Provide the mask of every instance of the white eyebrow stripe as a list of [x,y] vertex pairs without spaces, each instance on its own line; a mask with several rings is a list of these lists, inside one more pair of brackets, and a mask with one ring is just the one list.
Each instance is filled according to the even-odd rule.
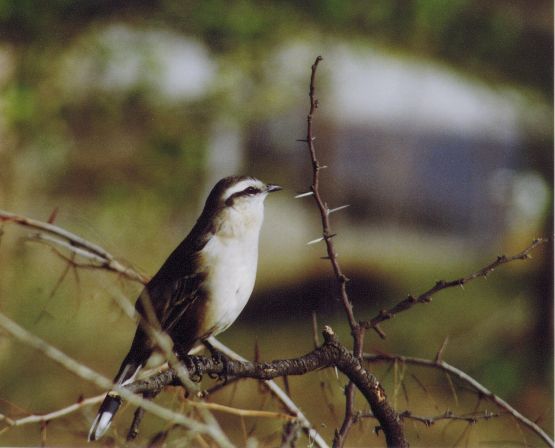
[[243,191],[250,186],[254,187],[261,190],[265,187],[262,182],[254,179],[245,179],[232,186],[226,190],[223,199],[225,201],[233,195],[239,192]]

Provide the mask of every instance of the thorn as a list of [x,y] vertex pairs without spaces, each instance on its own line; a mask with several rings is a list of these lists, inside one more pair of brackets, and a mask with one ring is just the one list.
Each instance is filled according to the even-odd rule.
[[259,338],[255,337],[254,354],[254,360],[255,362],[259,362],[260,358],[260,349],[258,339]]
[[53,224],[56,219],[58,212],[59,208],[57,207],[55,207],[52,211],[47,221],[49,224]]
[[392,314],[386,310],[385,309],[381,309],[379,313],[380,317],[386,320],[391,318],[394,317],[394,314]]
[[438,363],[441,361],[442,361],[443,352],[444,352],[449,340],[449,338],[450,337],[446,336],[441,346],[436,354],[435,358],[435,362]]
[[[332,258],[329,256],[323,256],[321,257],[320,258],[320,259],[325,260],[329,260]],[[335,257],[337,257],[337,254],[334,254]]]
[[327,210],[327,214],[329,215],[333,213],[344,209],[350,206],[350,204],[348,204],[346,205],[340,206],[333,209],[329,209]]
[[380,328],[378,324],[377,324],[373,326],[374,331],[378,334],[381,339],[385,340],[387,337],[386,333]]
[[297,142],[302,142],[306,143],[309,141],[306,139],[296,139]]
[[294,199],[297,199],[313,195],[314,193],[313,191],[309,191],[309,192],[302,193],[295,196],[294,195]]
[[315,244],[324,240],[324,237],[319,237],[319,238],[312,240],[307,243],[306,244],[306,245],[310,245]]
[[317,348],[320,344],[318,334],[318,326],[317,315],[316,311],[312,311],[312,321],[313,339],[314,347]]

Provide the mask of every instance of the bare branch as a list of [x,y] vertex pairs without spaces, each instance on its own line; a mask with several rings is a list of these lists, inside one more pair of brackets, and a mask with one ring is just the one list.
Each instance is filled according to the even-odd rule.
[[115,390],[126,400],[135,405],[141,407],[162,419],[181,425],[192,431],[206,434],[213,438],[220,446],[229,447],[233,446],[222,431],[218,431],[219,426],[215,427],[209,424],[205,424],[189,418],[158,405],[131,392],[126,388],[114,385],[109,379],[80,363],[38,337],[29,332],[0,312],[0,326],[13,337],[25,344],[37,350],[63,367],[74,374],[106,390]]
[[125,266],[99,245],[90,242],[58,226],[11,213],[0,209],[0,222],[9,223],[13,223],[55,236],[56,238],[49,237],[41,233],[35,234],[34,238],[58,245],[82,257],[87,258],[99,264],[101,268],[118,273],[134,281],[138,281],[144,284],[149,280],[131,268]]
[[279,419],[290,421],[295,421],[297,417],[278,412],[260,410],[242,409],[228,406],[216,403],[204,402],[199,402],[188,400],[187,403],[191,406],[197,408],[202,408],[238,416],[247,417],[257,417]]
[[[316,431],[308,419],[301,410],[285,392],[272,380],[265,380],[263,383],[273,395],[280,401],[287,411],[297,419],[303,430],[316,445],[321,448],[328,448],[328,445],[321,435]],[[208,339],[212,346],[230,358],[236,360],[246,362],[247,360],[219,341],[216,338],[212,337]]]
[[[549,241],[544,238],[537,238],[528,247],[515,255],[508,257],[504,255],[498,256],[495,260],[484,267],[464,277],[449,281],[440,280],[432,287],[417,297],[411,295],[388,310],[382,310],[374,317],[369,321],[361,323],[368,329],[375,328],[379,323],[392,318],[399,313],[407,310],[418,304],[430,303],[433,295],[442,290],[458,286],[462,286],[467,283],[478,278],[484,278],[495,270],[499,266],[518,260],[527,260],[531,258],[530,253],[537,247]],[[379,333],[382,338],[386,336],[381,330]]]
[[[309,91],[310,108],[307,117],[307,135],[304,141],[307,145],[311,160],[312,168],[312,180],[311,189],[321,217],[322,237],[307,243],[313,244],[323,240],[326,244],[327,256],[322,258],[329,259],[339,287],[340,299],[346,314],[353,338],[353,351],[356,357],[362,356],[364,336],[366,328],[358,323],[354,315],[353,307],[347,292],[346,285],[349,280],[343,273],[338,261],[333,241],[335,235],[332,231],[329,218],[330,214],[345,209],[348,205],[340,206],[330,210],[320,195],[319,186],[319,171],[327,167],[320,164],[317,158],[312,127],[313,117],[318,105],[318,101],[316,97],[316,75],[318,64],[322,61],[322,57],[318,56],[311,68],[311,73]],[[346,404],[344,419],[340,430],[336,432],[334,439],[334,447],[342,447],[346,439],[347,434],[355,418],[353,406],[355,389],[352,383],[345,388]],[[303,197],[303,194],[296,197]]]
[[[310,154],[312,166],[312,181],[311,190],[320,213],[322,228],[322,237],[314,240],[309,243],[310,244],[324,240],[327,248],[327,254],[329,258],[340,288],[340,297],[348,318],[353,333],[358,328],[358,324],[354,316],[351,303],[346,290],[347,277],[343,274],[339,264],[336,258],[336,253],[333,242],[333,234],[330,223],[329,218],[330,211],[321,196],[319,190],[319,172],[322,168],[317,158],[312,127],[313,117],[318,105],[318,101],[316,97],[316,87],[315,83],[318,64],[324,59],[319,55],[312,66],[311,73],[309,90],[310,108],[307,117],[307,135],[305,140]],[[333,211],[341,210],[344,206],[336,208]]]
[[[220,359],[200,357],[186,357],[184,364],[190,375],[200,377],[205,374],[227,374],[233,377],[252,378],[267,380],[286,375],[302,375],[315,370],[335,366],[360,390],[378,420],[385,435],[388,446],[403,447],[408,446],[404,436],[402,423],[395,411],[388,404],[385,393],[377,379],[361,365],[360,359],[338,342],[331,328],[326,327],[323,333],[324,339],[324,344],[311,352],[297,358],[261,363],[231,360],[224,362]],[[164,386],[180,384],[178,377],[173,368],[144,380],[140,380],[124,387],[135,393],[149,393],[161,390]]]
[[535,423],[524,416],[505,401],[486,388],[476,380],[461,370],[441,360],[433,360],[395,355],[382,354],[378,355],[364,354],[364,360],[370,362],[388,362],[397,361],[412,365],[416,365],[438,369],[448,373],[459,379],[469,386],[478,393],[481,398],[484,398],[495,404],[513,417],[518,421],[540,437],[548,446],[553,447],[554,445],[553,439],[542,429]]
[[429,427],[439,421],[445,420],[452,421],[461,421],[473,424],[477,423],[480,420],[488,420],[492,418],[500,417],[503,414],[497,414],[486,411],[482,413],[473,413],[466,415],[456,415],[450,411],[449,411],[437,416],[420,416],[414,415],[409,411],[405,411],[399,414],[402,419],[411,419],[422,423]]
[[[475,412],[463,415],[457,415],[450,411],[447,411],[442,414],[435,416],[418,416],[407,410],[399,413],[399,417],[403,419],[410,419],[421,423],[429,427],[439,421],[447,420],[448,421],[463,421],[472,424],[474,424],[481,420],[488,420],[503,416],[503,414],[492,413],[486,410],[486,411],[478,413]],[[357,419],[362,418],[375,418],[373,414],[368,412],[359,412],[357,415]]]
[[80,400],[73,404],[52,412],[44,414],[36,414],[30,415],[17,419],[13,419],[5,415],[0,414],[0,421],[5,422],[8,426],[1,431],[0,433],[11,427],[15,427],[30,424],[46,422],[60,418],[77,411],[87,406],[100,403],[104,398],[106,394],[103,394]]
[[[148,278],[129,267],[125,267],[118,262],[110,264],[109,261],[116,258],[104,249],[58,226],[0,210],[0,222],[7,222],[49,233],[55,236],[53,237],[40,233],[34,234],[33,238],[42,242],[48,241],[70,251],[71,253],[88,259],[99,264],[98,268],[123,274],[127,278],[144,283],[148,282]],[[319,448],[328,448],[327,444],[320,434],[316,431],[310,422],[295,403],[283,391],[274,381],[268,380],[263,383],[291,414],[296,416],[301,422],[303,429],[316,444]],[[246,360],[235,352],[214,338],[210,338],[212,345],[232,359]],[[130,318],[137,318],[134,307],[124,298],[115,297],[117,303]],[[53,246],[52,247],[58,256],[62,256],[65,261],[71,262],[71,266],[79,268],[90,268],[90,265],[76,262],[71,258],[66,257]]]

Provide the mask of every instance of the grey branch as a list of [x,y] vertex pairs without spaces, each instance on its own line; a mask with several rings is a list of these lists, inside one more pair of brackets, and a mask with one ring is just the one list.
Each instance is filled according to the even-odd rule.
[[[195,356],[183,358],[183,362],[192,377],[201,377],[205,374],[228,375],[232,377],[266,380],[287,375],[302,375],[312,371],[335,366],[357,387],[365,398],[385,435],[388,446],[395,447],[404,447],[408,446],[404,436],[403,425],[398,415],[389,405],[384,391],[377,379],[366,369],[362,365],[360,359],[338,342],[331,328],[327,327],[323,330],[324,344],[312,351],[298,358],[278,360],[270,362],[254,362],[230,360],[224,363],[219,359]],[[166,386],[180,384],[175,369],[169,369],[147,379],[134,382],[126,387],[130,392],[156,394]]]
[[[38,231],[31,238],[44,243],[50,243],[56,254],[61,257],[67,262],[78,268],[96,268],[118,273],[134,281],[138,281],[144,284],[148,281],[147,277],[137,272],[131,267],[127,267],[116,260],[114,256],[98,245],[90,242],[58,226],[5,211],[0,210],[0,222],[11,223]],[[310,422],[295,403],[291,400],[275,382],[271,380],[263,382],[269,390],[282,404],[289,413],[297,416],[303,429],[319,448],[329,448],[323,437],[314,428]],[[210,338],[212,345],[232,359],[243,360],[238,354],[214,338]],[[81,257],[96,265],[78,263],[72,258],[63,256],[58,248],[65,249],[73,255]],[[43,421],[48,416],[37,416],[32,420],[17,421],[17,425]],[[71,406],[60,411],[66,413],[73,412],[81,407]],[[10,423],[15,421],[6,416],[0,416],[0,420]],[[134,315],[134,308],[124,310],[127,314]],[[120,306],[126,304],[120,302]],[[87,400],[87,404],[93,402]],[[112,386],[103,388],[108,389]]]
[[144,283],[149,280],[145,276],[138,273],[133,269],[124,265],[113,257],[110,253],[100,246],[90,242],[62,228],[55,225],[5,211],[0,209],[0,223],[14,223],[21,226],[37,230],[39,233],[32,236],[32,238],[39,241],[66,249],[73,253],[96,264],[86,266],[89,267],[95,267],[118,273],[132,280]]
[[385,333],[377,326],[382,322],[390,319],[394,317],[399,313],[407,310],[418,304],[423,304],[431,302],[433,295],[442,290],[458,286],[462,286],[467,283],[478,278],[485,278],[499,266],[515,261],[522,260],[527,260],[531,258],[530,253],[540,245],[547,243],[548,240],[544,238],[536,238],[530,245],[520,252],[512,256],[507,256],[503,255],[499,256],[493,261],[484,267],[466,276],[454,280],[448,281],[441,280],[437,281],[435,285],[417,297],[410,295],[406,298],[388,310],[382,310],[374,317],[368,321],[361,323],[368,329],[374,328],[382,338],[385,338]]
[[523,415],[504,400],[496,395],[466,373],[459,369],[441,360],[431,360],[420,358],[382,354],[378,355],[364,354],[364,360],[372,363],[379,362],[390,362],[394,361],[437,369],[447,372],[462,381],[469,386],[481,396],[498,406],[541,438],[548,446],[553,447],[554,443],[553,438],[549,436],[546,432],[535,423]]

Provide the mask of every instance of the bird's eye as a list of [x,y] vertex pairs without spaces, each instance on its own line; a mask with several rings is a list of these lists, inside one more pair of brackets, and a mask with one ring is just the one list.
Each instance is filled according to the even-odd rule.
[[244,190],[245,193],[251,195],[257,194],[260,191],[256,188],[251,186]]

